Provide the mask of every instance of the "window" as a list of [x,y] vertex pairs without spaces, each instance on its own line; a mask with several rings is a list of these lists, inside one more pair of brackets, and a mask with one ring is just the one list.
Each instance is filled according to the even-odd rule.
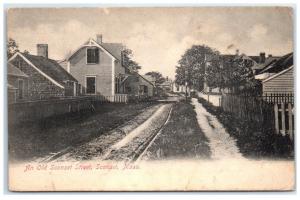
[[23,99],[24,91],[24,81],[21,79],[19,79],[18,82],[18,97],[19,99]]
[[86,79],[86,94],[96,94],[96,77],[94,76],[87,76]]
[[146,86],[144,86],[144,93],[147,94],[148,94],[148,87]]
[[141,95],[148,94],[148,87],[144,85],[140,85],[139,92]]
[[87,64],[98,64],[99,62],[99,49],[97,48],[88,48],[87,51]]

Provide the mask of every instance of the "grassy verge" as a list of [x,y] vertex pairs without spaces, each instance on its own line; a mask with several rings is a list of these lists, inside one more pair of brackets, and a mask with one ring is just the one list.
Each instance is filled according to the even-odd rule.
[[153,102],[139,102],[141,103],[127,104],[102,104],[96,107],[95,112],[70,114],[56,117],[51,117],[39,122],[23,124],[18,126],[9,126],[9,155],[11,160],[28,160],[47,155],[52,152],[56,152],[70,146],[75,146],[87,142],[104,133],[117,127],[141,113],[146,108],[154,104]]
[[179,102],[174,104],[170,118],[168,123],[163,128],[161,133],[154,142],[148,150],[147,155],[149,159],[174,159],[186,158],[184,159],[193,158],[210,158],[210,150],[208,145],[208,141],[203,133],[200,128],[197,121],[196,114],[192,105],[188,103],[184,102]]
[[199,101],[207,110],[209,112],[216,116],[220,122],[224,125],[230,135],[237,139],[237,144],[242,154],[247,157],[261,159],[259,158],[282,159],[292,159],[294,156],[294,145],[290,140],[288,136],[284,136],[278,135],[271,131],[263,131],[262,124],[258,124],[250,123],[242,119],[235,118],[233,114],[224,112],[221,108],[216,107],[209,103],[203,98],[198,98]]

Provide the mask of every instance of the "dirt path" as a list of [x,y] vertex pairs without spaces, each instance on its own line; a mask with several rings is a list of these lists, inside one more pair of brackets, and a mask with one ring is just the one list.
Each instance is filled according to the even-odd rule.
[[192,100],[192,105],[196,106],[195,107],[195,110],[197,114],[197,120],[200,127],[203,132],[208,139],[209,141],[209,146],[212,154],[211,157],[213,159],[222,159],[235,158],[239,159],[244,157],[242,155],[240,152],[238,147],[237,147],[235,139],[230,136],[226,131],[222,124],[217,120],[217,118],[208,112],[206,110],[198,101],[195,97]]
[[138,127],[132,131],[125,137],[111,147],[109,152],[102,158],[105,160],[132,161],[136,160],[144,150],[149,144],[151,142],[152,138],[156,136],[158,132],[162,127],[165,123],[168,117],[172,107],[172,104],[164,104],[148,119],[142,124]]
[[58,158],[52,159],[48,159],[48,161],[62,162],[67,161],[69,162],[83,160],[126,160],[130,159],[134,156],[135,152],[146,140],[150,136],[155,133],[164,119],[167,115],[170,108],[171,108],[171,104],[160,104],[155,106],[151,107],[138,116],[119,127],[107,133],[100,136],[89,142],[78,147],[74,148],[70,150],[66,153]]

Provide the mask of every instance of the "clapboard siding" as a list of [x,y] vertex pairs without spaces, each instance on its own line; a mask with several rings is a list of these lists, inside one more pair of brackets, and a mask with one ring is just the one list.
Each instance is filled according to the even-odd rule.
[[264,82],[263,83],[263,92],[264,94],[277,93],[282,93],[280,94],[287,93],[293,93],[294,91],[294,83],[293,66],[292,68],[288,70],[284,73],[277,76],[271,79]]

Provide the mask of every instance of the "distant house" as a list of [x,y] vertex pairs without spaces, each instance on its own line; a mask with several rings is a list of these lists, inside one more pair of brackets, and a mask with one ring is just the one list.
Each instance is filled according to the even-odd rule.
[[263,90],[263,94],[265,95],[274,94],[293,94],[294,92],[294,76],[293,53],[289,53],[281,57],[274,62],[271,63],[264,66],[264,67],[256,77],[256,79],[258,79],[262,81]]
[[7,75],[8,103],[13,103],[26,100],[28,99],[28,77],[30,77],[13,65],[9,63],[8,62],[7,69]]
[[174,83],[173,82],[173,87],[172,91],[176,93],[186,93],[186,90],[189,94],[190,90],[189,87],[184,86],[186,85],[181,85]]
[[120,43],[104,43],[102,40],[102,35],[97,35],[97,40],[89,39],[66,58],[65,61],[59,62],[64,68],[78,80],[81,86],[80,88],[80,92],[85,95],[95,95],[102,96],[113,102],[116,96],[120,96],[124,94],[133,94],[135,95],[148,94],[150,97],[153,93],[153,85],[146,80],[140,75],[134,72],[131,72],[128,68],[123,65],[123,50],[126,48]]
[[156,78],[150,75],[141,75],[150,82],[155,86],[156,86]]
[[[78,81],[58,64],[57,62],[53,60],[48,58],[48,44],[38,44],[37,48],[38,55],[25,54],[18,52],[11,57],[8,61],[9,63],[17,68],[21,71],[28,76],[28,89],[24,95],[28,100],[37,100],[70,96],[74,96],[78,95]],[[22,81],[19,83],[22,85]],[[25,82],[24,85],[25,88]]]
[[[263,68],[265,68],[265,67],[270,65],[277,61],[280,57],[276,56],[272,56],[271,54],[269,55],[267,56],[269,57],[263,58],[262,57],[262,61],[257,63],[257,62],[253,65],[252,70],[253,70],[253,74],[256,75],[260,73]],[[260,54],[263,54],[263,55],[260,55],[264,57],[263,53]]]
[[135,96],[151,97],[154,96],[155,91],[155,87],[153,83],[144,76],[141,75],[137,73],[135,73],[124,80],[124,81],[126,85],[126,90],[127,94]]
[[167,77],[166,76],[166,80],[162,83],[158,84],[159,89],[160,88],[165,92],[171,92],[173,88],[173,84],[172,80]]

